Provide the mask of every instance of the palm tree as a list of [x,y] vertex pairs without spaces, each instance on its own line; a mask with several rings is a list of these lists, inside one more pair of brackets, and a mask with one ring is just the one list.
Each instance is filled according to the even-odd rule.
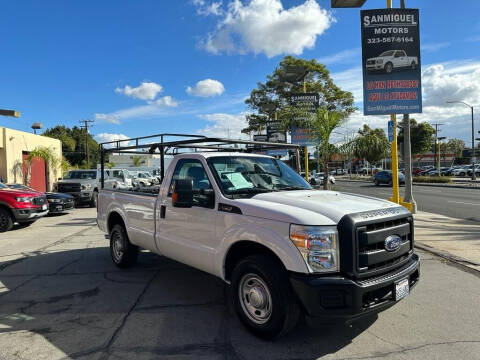
[[318,140],[319,142],[318,148],[320,156],[320,160],[323,166],[324,176],[323,186],[324,190],[329,190],[329,174],[328,163],[334,151],[335,147],[330,142],[330,138],[333,131],[344,123],[346,117],[336,111],[330,111],[326,108],[319,108],[311,116],[307,117],[305,124],[314,138]]
[[[364,124],[363,129],[358,130],[358,135],[354,143],[354,153],[357,158],[364,158],[372,165],[379,161],[387,156],[390,146],[390,145],[383,129],[378,128],[376,129],[371,129],[368,125]],[[373,172],[373,166],[372,169]]]
[[142,162],[142,158],[139,156],[133,156],[132,158],[132,162],[134,167],[138,167],[141,166]]
[[107,167],[107,168],[111,169],[115,167],[117,165],[113,162],[109,162],[105,164]]

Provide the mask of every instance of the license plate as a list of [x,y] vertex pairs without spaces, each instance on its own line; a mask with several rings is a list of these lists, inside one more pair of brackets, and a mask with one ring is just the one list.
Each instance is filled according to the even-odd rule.
[[43,205],[42,206],[42,210],[46,210],[47,209],[47,205],[45,204]]
[[395,284],[395,300],[398,301],[405,297],[409,294],[409,281],[408,279],[404,279]]

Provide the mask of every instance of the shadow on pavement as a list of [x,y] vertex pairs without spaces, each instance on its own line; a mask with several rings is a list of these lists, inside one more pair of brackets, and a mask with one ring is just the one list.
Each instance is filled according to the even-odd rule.
[[370,327],[377,317],[367,318],[349,325],[340,324],[322,325],[313,320],[304,321],[290,334],[274,342],[263,341],[249,334],[238,321],[227,299],[228,288],[220,279],[163,257],[147,252],[141,252],[138,266],[129,270],[118,270],[111,262],[108,247],[97,247],[41,254],[0,264],[0,346],[6,359],[20,353],[27,358],[29,353],[48,358],[60,358],[67,355],[72,358],[95,359],[114,355],[122,358],[141,359],[180,357],[196,358],[267,359],[313,359],[335,352],[351,343],[353,339]]

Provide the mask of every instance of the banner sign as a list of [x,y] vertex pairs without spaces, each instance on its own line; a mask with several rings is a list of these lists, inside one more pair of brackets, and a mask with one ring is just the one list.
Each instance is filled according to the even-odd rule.
[[421,77],[420,43],[419,32],[419,14],[418,9],[392,9],[361,10],[362,55],[364,115],[381,115],[395,113],[422,113]]
[[388,124],[388,140],[389,142],[393,142],[394,138],[394,125],[393,121],[389,121]]
[[290,101],[291,105],[303,110],[311,113],[315,112],[319,105],[320,97],[318,93],[294,93],[290,95]]
[[283,129],[282,123],[279,121],[271,121],[267,123],[267,134],[268,142],[282,143],[286,143],[286,133]]
[[315,146],[317,143],[313,137],[310,133],[308,129],[302,128],[292,127],[291,130],[291,143],[293,144],[297,144],[303,146]]

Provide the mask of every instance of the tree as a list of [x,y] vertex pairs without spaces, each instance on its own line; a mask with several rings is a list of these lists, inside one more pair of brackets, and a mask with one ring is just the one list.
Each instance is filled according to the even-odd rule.
[[366,159],[370,164],[374,164],[388,155],[390,144],[385,134],[384,130],[379,128],[371,129],[368,125],[364,124],[363,128],[358,130],[358,135],[354,141],[353,148],[353,152],[356,157]]
[[116,165],[114,162],[107,162],[109,163],[105,163],[105,166],[110,169],[114,168]]
[[62,151],[65,157],[71,165],[83,168],[96,168],[99,158],[99,145],[89,133],[87,137],[88,138],[90,162],[88,165],[86,159],[86,151],[85,130],[78,127],[69,128],[65,126],[55,126],[44,131],[42,135],[58,139],[62,142]]
[[465,147],[465,142],[462,140],[456,138],[452,138],[448,140],[447,145],[447,149],[452,152],[454,153],[454,157],[457,158],[462,158],[462,154]]
[[136,156],[136,155],[132,157],[132,162],[134,167],[138,167],[141,166],[142,162],[142,158],[140,156]]
[[344,135],[344,139],[343,141],[337,148],[338,153],[345,156],[346,159],[349,160],[350,165],[349,174],[350,180],[352,175],[352,171],[353,159],[355,151],[355,143],[356,135],[354,134],[348,134],[348,133]]
[[354,105],[354,99],[351,92],[341,90],[333,81],[330,77],[329,72],[324,65],[313,59],[308,60],[287,56],[282,59],[279,65],[272,74],[267,75],[267,81],[264,83],[259,82],[256,89],[252,90],[248,99],[244,100],[248,109],[255,113],[247,116],[248,127],[241,132],[248,133],[252,131],[257,131],[261,128],[265,127],[268,120],[273,118],[275,111],[279,112],[284,112],[285,108],[289,106],[289,101],[291,93],[299,93],[303,92],[303,85],[300,83],[290,84],[284,80],[288,67],[295,66],[309,70],[304,80],[307,92],[312,92],[319,93],[320,97],[320,107],[325,109],[333,113],[338,113],[341,118],[345,118],[357,109]]
[[[411,141],[411,150],[412,158],[415,158],[415,155],[425,153],[429,151],[434,148],[435,142],[435,129],[431,125],[426,122],[417,123],[415,119],[410,119]],[[401,128],[398,137],[398,142],[403,144],[403,128]]]

